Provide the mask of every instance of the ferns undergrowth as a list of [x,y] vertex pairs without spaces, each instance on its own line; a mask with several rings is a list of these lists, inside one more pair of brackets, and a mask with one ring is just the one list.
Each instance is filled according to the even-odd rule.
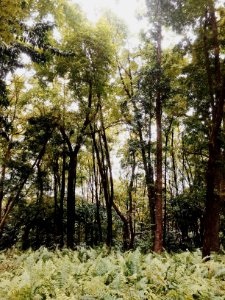
[[200,250],[193,253],[187,252],[172,255],[165,253],[161,255],[151,254],[143,255],[137,250],[133,252],[122,253],[118,251],[112,251],[109,255],[106,249],[99,249],[95,250],[82,248],[78,251],[63,250],[49,251],[45,247],[35,251],[21,252],[15,249],[0,253],[0,300],[42,300],[46,299],[69,300],[92,300],[96,299],[103,300],[121,299],[126,300],[153,299],[157,300],[164,299],[190,300],[195,299],[210,300],[225,299],[225,256],[215,255],[211,261],[202,262]]

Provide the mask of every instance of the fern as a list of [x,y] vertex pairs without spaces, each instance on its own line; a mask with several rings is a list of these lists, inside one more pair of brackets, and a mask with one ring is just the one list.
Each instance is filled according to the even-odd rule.
[[192,300],[196,299],[203,300],[211,299],[220,300],[225,300],[225,257],[214,255],[212,260],[208,262],[202,262],[200,250],[193,253],[188,252],[172,255],[166,253],[160,256],[155,254],[142,255],[138,249],[132,252],[122,253],[118,251],[113,251],[109,254],[107,248],[93,250],[84,248],[73,251],[67,249],[52,251],[42,248],[37,251],[20,252],[16,249],[0,253],[0,300],[25,300],[29,299],[36,300],[74,300],[140,300],[166,300],[179,299]]

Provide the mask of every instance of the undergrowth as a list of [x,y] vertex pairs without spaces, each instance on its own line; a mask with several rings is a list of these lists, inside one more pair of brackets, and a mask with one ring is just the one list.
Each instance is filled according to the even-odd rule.
[[150,299],[157,300],[163,299],[190,300],[194,299],[211,300],[225,299],[225,257],[221,255],[214,255],[211,261],[202,262],[200,250],[193,253],[187,252],[172,255],[165,253],[161,255],[152,254],[142,255],[139,250],[132,252],[122,253],[118,251],[112,251],[109,255],[107,249],[99,249],[95,250],[82,248],[78,251],[72,251],[67,249],[52,251],[42,248],[37,251],[20,252],[19,250],[10,250],[0,253],[0,300],[42,300],[46,299],[67,300],[71,299],[78,300],[111,300],[115,299],[128,300]]

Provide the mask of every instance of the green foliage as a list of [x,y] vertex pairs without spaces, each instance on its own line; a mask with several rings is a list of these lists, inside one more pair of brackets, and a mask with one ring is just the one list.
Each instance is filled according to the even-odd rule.
[[225,266],[224,256],[214,256],[210,262],[203,262],[199,251],[193,253],[187,252],[174,255],[165,254],[161,256],[154,254],[143,255],[137,250],[133,252],[121,253],[117,251],[113,251],[109,254],[106,248],[96,250],[81,248],[76,251],[65,249],[53,252],[41,247],[39,250],[34,252],[30,250],[24,253],[18,252],[18,250],[9,250],[0,254],[0,273],[1,277],[0,288],[0,298],[4,300],[45,299],[76,299],[82,300],[99,299],[103,300],[124,299],[189,299],[224,299],[225,286],[224,282]]
[[[133,227],[135,235],[134,244],[144,251],[150,250],[153,235],[150,226],[155,220],[149,220],[149,204],[153,203],[154,187],[156,175],[156,100],[159,90],[162,102],[163,153],[165,176],[165,245],[167,250],[190,249],[202,246],[204,201],[206,188],[205,181],[209,133],[213,115],[214,98],[217,93],[215,70],[213,32],[205,8],[214,2],[218,6],[218,1],[172,0],[161,1],[161,21],[163,26],[169,26],[185,35],[185,39],[171,51],[162,51],[160,67],[157,59],[156,42],[159,19],[155,17],[159,1],[146,1],[148,18],[152,22],[146,30],[145,42],[135,51],[126,50],[126,29],[120,20],[108,12],[94,25],[87,20],[78,6],[66,0],[51,1],[41,0],[1,0],[0,5],[0,115],[0,219],[3,219],[0,248],[10,247],[18,243],[25,249],[29,247],[36,249],[42,245],[51,248],[61,238],[65,240],[67,230],[66,223],[71,217],[66,216],[69,169],[69,163],[73,150],[80,150],[76,166],[76,196],[75,219],[71,222],[75,229],[74,239],[76,243],[91,246],[103,243],[107,232],[107,212],[104,206],[103,184],[96,155],[91,139],[89,124],[93,125],[106,176],[110,166],[104,165],[104,147],[102,129],[104,123],[113,168],[114,151],[119,149],[124,176],[117,187],[114,180],[114,202]],[[177,276],[165,283],[172,269],[176,273],[179,268],[171,257],[162,258],[150,257],[148,263],[151,267],[149,278],[144,272],[149,268],[142,266],[146,260],[138,251],[123,255],[115,253],[108,257],[100,253],[81,249],[77,255],[76,265],[82,272],[79,276],[73,273],[70,261],[72,254],[68,251],[68,261],[58,270],[57,264],[51,259],[56,276],[52,280],[51,271],[46,284],[37,277],[38,286],[30,279],[31,275],[27,270],[15,285],[18,289],[10,294],[8,299],[72,299],[141,299],[184,299],[212,299],[208,290],[199,291],[193,294]],[[224,73],[224,7],[216,8],[221,58],[221,77]],[[113,212],[113,238],[117,248],[123,244],[123,224]],[[224,156],[224,129],[221,125],[221,152]],[[224,278],[224,267],[213,276],[218,280]],[[25,76],[13,76],[14,71],[24,67]],[[21,60],[21,53],[31,58],[29,65]],[[224,171],[224,157],[217,163]],[[224,242],[225,232],[221,229],[221,242]],[[65,254],[56,254],[64,260]],[[90,264],[91,258],[95,259],[95,264]],[[146,186],[151,186],[151,192],[147,191]],[[120,71],[115,74],[116,65]],[[43,259],[41,267],[47,262]],[[65,267],[65,274],[60,273]],[[192,39],[190,33],[196,34]]]

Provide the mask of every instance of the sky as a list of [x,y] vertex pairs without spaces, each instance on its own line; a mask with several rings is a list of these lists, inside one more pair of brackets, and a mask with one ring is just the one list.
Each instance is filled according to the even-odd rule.
[[[145,10],[145,0],[71,0],[71,1],[80,5],[82,9],[86,14],[89,20],[95,23],[101,15],[101,14],[105,9],[110,10],[123,20],[127,25],[130,33],[129,38],[129,43],[131,47],[135,47],[138,43],[138,34],[143,27],[147,25],[146,21],[142,20],[137,18],[138,14],[143,14]],[[162,47],[165,48],[172,46],[182,38],[171,32],[167,32],[164,36],[162,43]]]
[[86,15],[91,22],[96,22],[101,15],[105,10],[110,10],[116,15],[122,19],[128,27],[129,33],[128,44],[131,48],[137,46],[138,42],[138,35],[143,25],[143,21],[137,19],[138,14],[139,14],[145,10],[145,0],[71,0],[72,2],[77,3],[81,6],[82,10],[86,13]]
[[139,23],[136,17],[137,12],[141,12],[145,6],[145,0],[71,0],[74,2],[79,4],[86,13],[88,18],[92,21],[96,22],[98,18],[101,14],[101,10],[102,11],[105,9],[109,9],[124,20],[128,26],[131,32],[132,32],[136,33],[140,27],[140,21]]

